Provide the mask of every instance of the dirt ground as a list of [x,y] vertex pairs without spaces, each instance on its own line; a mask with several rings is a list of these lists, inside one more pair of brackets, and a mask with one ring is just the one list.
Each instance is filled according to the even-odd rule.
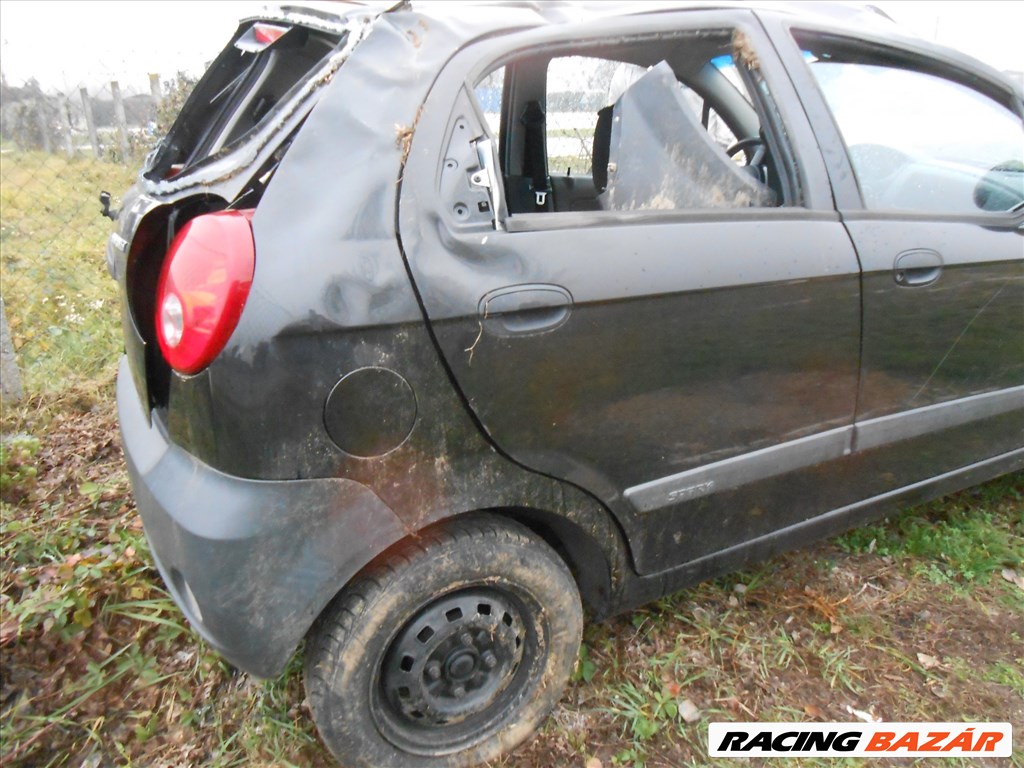
[[[516,766],[707,765],[707,723],[718,720],[891,721],[1009,721],[1019,746],[1024,736],[1024,587],[1013,579],[1024,571],[1024,477],[1017,475],[939,501],[867,531],[848,535],[671,596],[649,607],[586,629],[577,677],[538,736],[495,765]],[[7,766],[333,765],[310,722],[296,662],[279,681],[259,682],[228,667],[187,628],[153,569],[127,484],[112,407],[105,398],[73,397],[24,416],[19,427],[38,439],[22,457],[6,458],[1,556],[3,560],[0,626],[0,759]],[[1024,766],[1020,745],[1013,757],[990,764]]]

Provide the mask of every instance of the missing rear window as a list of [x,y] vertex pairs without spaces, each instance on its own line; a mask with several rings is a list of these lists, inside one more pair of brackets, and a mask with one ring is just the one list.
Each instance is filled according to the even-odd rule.
[[224,150],[239,144],[270,119],[279,105],[287,101],[292,92],[317,70],[322,62],[343,43],[345,36],[297,26],[273,26],[257,22],[244,25],[202,78],[171,129],[146,177],[155,181],[174,177]]

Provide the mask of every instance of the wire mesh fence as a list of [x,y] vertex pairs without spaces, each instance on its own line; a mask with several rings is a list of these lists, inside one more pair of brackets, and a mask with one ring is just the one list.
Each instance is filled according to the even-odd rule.
[[195,81],[181,73],[166,79],[150,74],[148,88],[122,87],[117,79],[100,86],[58,90],[43,88],[32,78],[19,86],[3,81],[0,96],[0,291],[6,330],[4,364],[1,374],[5,399],[16,398],[20,390],[30,393],[61,389],[77,381],[93,379],[115,363],[118,347],[117,290],[105,267],[104,252],[112,223],[100,214],[99,191],[108,189],[115,197],[130,185],[141,162],[164,135]]

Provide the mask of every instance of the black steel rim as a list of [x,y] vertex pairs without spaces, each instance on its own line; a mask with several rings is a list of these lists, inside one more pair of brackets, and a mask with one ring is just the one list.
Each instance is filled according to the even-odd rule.
[[523,618],[527,613],[515,595],[488,587],[473,587],[443,596],[420,610],[393,638],[382,660],[378,697],[373,711],[384,736],[404,749],[432,753],[462,749],[485,738],[506,715],[524,686],[523,661],[532,654],[529,627]]

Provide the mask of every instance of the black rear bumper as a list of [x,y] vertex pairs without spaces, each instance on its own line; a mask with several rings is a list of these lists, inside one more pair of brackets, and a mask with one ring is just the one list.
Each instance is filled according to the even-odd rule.
[[172,596],[199,633],[231,662],[251,674],[268,678],[280,673],[317,615],[329,601],[374,556],[403,537],[406,532],[393,512],[368,488],[351,480],[331,478],[287,481],[250,480],[227,475],[203,463],[168,440],[158,420],[148,422],[126,360],[122,359],[118,377],[117,400],[125,455],[136,500],[154,559]]

